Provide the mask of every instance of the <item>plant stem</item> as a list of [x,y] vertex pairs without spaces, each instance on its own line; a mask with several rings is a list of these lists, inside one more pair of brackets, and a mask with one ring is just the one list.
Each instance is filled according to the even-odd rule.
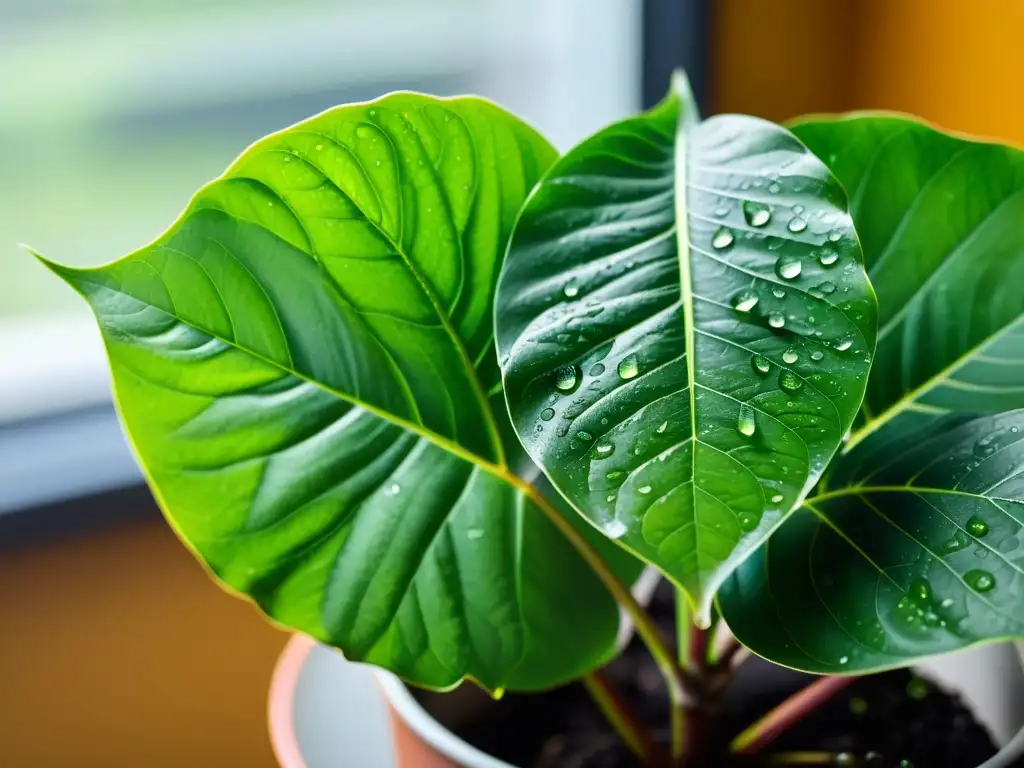
[[672,756],[682,755],[684,732],[681,712],[687,701],[687,685],[683,671],[676,663],[675,656],[665,641],[651,617],[638,603],[629,589],[609,567],[600,554],[573,524],[568,520],[533,486],[517,476],[509,474],[507,480],[523,492],[546,516],[549,520],[568,540],[601,581],[615,600],[630,617],[639,636],[645,644],[666,682],[672,713]]
[[737,754],[750,755],[756,754],[789,728],[798,722],[810,712],[832,697],[836,693],[851,684],[857,678],[849,676],[830,676],[820,678],[782,703],[736,737],[730,745],[730,751]]
[[661,751],[652,740],[648,730],[599,671],[592,671],[583,676],[582,681],[588,692],[601,711],[632,752],[647,766],[665,766],[665,758]]
[[835,764],[835,754],[830,752],[789,752],[787,753],[779,753],[768,758],[768,765],[799,765],[826,766]]
[[[678,662],[690,676],[702,682],[709,669],[710,644],[718,614],[712,615],[712,625],[707,629],[701,629],[693,622],[687,597],[683,591],[677,589],[675,599]],[[685,732],[684,752],[673,756],[681,766],[700,761],[708,737],[709,717],[708,707],[710,702],[706,700],[706,685],[700,685],[691,700],[681,705],[673,712],[673,716],[680,718]]]

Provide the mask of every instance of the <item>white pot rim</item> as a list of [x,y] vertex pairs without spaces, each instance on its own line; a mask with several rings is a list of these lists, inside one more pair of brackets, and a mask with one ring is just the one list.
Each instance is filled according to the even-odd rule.
[[465,768],[517,768],[512,765],[487,754],[457,736],[441,724],[423,708],[399,677],[383,670],[374,668],[373,673],[389,705],[412,731],[422,740],[446,757]]

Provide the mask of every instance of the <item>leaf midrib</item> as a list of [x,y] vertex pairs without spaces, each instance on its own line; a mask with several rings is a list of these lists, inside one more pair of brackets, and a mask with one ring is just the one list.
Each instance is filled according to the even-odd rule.
[[[680,303],[683,309],[684,337],[690,417],[691,437],[694,441],[691,450],[691,506],[694,526],[694,545],[696,552],[700,551],[699,527],[697,523],[697,475],[696,471],[697,433],[695,385],[695,353],[694,314],[689,229],[687,215],[687,196],[688,172],[686,148],[686,135],[687,121],[684,112],[690,105],[678,93],[679,110],[674,141],[674,178],[675,232],[680,273]],[[703,617],[706,622],[710,618],[699,616],[704,612],[701,606],[697,606],[698,621]],[[698,570],[698,585],[703,581]]]

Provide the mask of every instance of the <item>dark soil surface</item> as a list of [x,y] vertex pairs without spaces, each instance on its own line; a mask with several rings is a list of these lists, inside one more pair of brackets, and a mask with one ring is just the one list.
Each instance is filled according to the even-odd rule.
[[[773,743],[757,760],[729,758],[724,750],[731,738],[813,678],[751,657],[738,670],[725,695],[716,733],[711,736],[720,751],[712,766],[771,765],[770,756],[781,752],[828,752],[835,757],[817,765],[871,766],[875,768],[975,768],[997,751],[989,735],[959,699],[905,669],[860,678]],[[436,718],[462,738],[487,753],[521,768],[637,768],[638,764],[578,684],[540,694],[509,694],[497,703],[469,685],[449,694],[417,693],[417,697]],[[661,677],[642,644],[635,639],[625,653],[605,668],[605,675],[660,740],[667,741],[668,703]],[[672,598],[670,589],[660,589],[650,609],[668,637],[673,633]]]

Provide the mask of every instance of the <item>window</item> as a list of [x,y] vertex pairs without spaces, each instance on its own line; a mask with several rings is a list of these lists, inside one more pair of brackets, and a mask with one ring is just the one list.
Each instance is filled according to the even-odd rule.
[[101,343],[83,303],[14,244],[24,241],[55,260],[82,265],[106,262],[150,241],[170,223],[200,185],[219,174],[245,146],[261,136],[338,103],[367,99],[401,87],[444,95],[474,91],[500,102],[533,122],[561,148],[640,106],[640,3],[630,0],[309,0],[282,3],[265,0],[15,0],[0,7],[0,225],[0,512],[139,481],[112,411]]

